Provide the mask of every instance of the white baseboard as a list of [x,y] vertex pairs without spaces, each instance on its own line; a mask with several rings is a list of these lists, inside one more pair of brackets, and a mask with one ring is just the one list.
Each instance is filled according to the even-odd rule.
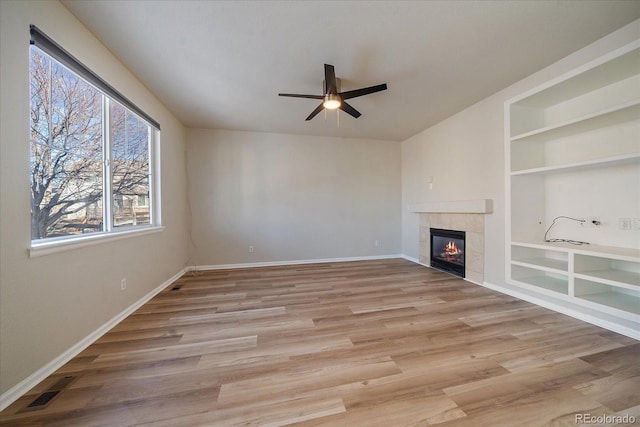
[[529,302],[574,318],[606,329],[635,339],[640,341],[640,332],[632,328],[626,327],[617,323],[608,321],[604,319],[581,312],[572,308],[550,302],[540,298],[520,292],[514,289],[509,289],[486,281],[478,284],[489,289]]
[[411,257],[404,254],[401,254],[400,257],[408,261],[413,262],[417,264],[424,265],[422,264],[421,264],[417,258]]
[[394,254],[390,255],[369,256],[357,257],[334,258],[320,259],[314,259],[300,260],[265,262],[249,263],[227,264],[205,265],[196,265],[187,267],[185,271],[196,271],[213,270],[234,269],[249,268],[278,266],[299,265],[322,263],[351,262],[356,261],[376,260],[389,259],[404,258],[404,256],[400,254]]
[[140,299],[74,345],[60,355],[8,390],[0,396],[0,412],[22,396],[35,386],[77,355],[144,304],[183,275],[186,270],[182,270],[148,293]]

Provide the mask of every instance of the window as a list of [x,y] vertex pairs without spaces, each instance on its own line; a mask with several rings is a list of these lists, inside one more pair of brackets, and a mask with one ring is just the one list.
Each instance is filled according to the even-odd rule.
[[32,242],[47,239],[68,239],[79,235],[116,232],[158,225],[159,219],[154,216],[155,201],[153,183],[157,174],[152,158],[159,125],[129,101],[85,67],[32,25],[30,53],[30,154],[31,232]]

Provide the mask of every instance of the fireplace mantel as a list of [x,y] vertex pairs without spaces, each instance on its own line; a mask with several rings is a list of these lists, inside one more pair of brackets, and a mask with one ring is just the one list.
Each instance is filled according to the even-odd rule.
[[483,213],[481,214],[491,213],[493,209],[493,203],[491,199],[480,199],[476,200],[444,201],[437,201],[408,205],[408,211],[416,213]]

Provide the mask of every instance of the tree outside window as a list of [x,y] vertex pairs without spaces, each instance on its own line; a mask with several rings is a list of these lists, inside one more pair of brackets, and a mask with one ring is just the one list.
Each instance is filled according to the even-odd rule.
[[150,203],[150,184],[151,180],[150,151],[152,133],[149,126],[126,108],[109,98],[33,45],[30,54],[30,171],[32,240],[111,231],[118,228],[151,224]]

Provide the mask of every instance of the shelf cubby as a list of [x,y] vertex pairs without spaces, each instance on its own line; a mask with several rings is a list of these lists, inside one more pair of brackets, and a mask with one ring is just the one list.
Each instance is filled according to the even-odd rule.
[[524,135],[511,140],[511,172],[540,172],[595,165],[599,163],[611,163],[636,158],[640,152],[640,101],[636,100],[632,105],[621,106],[617,109],[563,126]]
[[566,295],[568,295],[568,276],[543,270],[526,267],[516,264],[512,264],[511,270],[513,279],[523,284],[527,285],[545,293],[556,293]]
[[640,265],[636,262],[627,261],[611,258],[602,257],[579,254],[575,254],[575,274],[580,277],[598,281],[610,285],[640,291]]
[[640,43],[635,42],[624,48],[615,56],[602,58],[599,63],[585,70],[576,70],[575,74],[556,82],[541,90],[510,103],[510,138],[552,127],[616,107],[640,98],[640,77],[638,71],[640,67]]
[[596,304],[610,308],[615,309],[618,316],[631,320],[640,321],[640,289],[633,290],[590,281],[585,279],[575,278],[575,297],[581,300]]
[[562,251],[548,250],[523,246],[512,245],[512,264],[530,268],[544,270],[544,271],[566,273],[568,270],[568,254]]
[[623,155],[605,157],[593,160],[572,162],[553,166],[546,166],[527,169],[518,170],[511,173],[512,176],[535,174],[543,175],[558,173],[564,173],[578,171],[586,171],[596,169],[621,166],[631,164],[640,164],[640,153],[631,153]]
[[636,120],[640,117],[640,99],[636,99],[619,105],[615,105],[604,110],[592,113],[563,122],[524,133],[511,138],[512,143],[521,141],[536,142],[544,142],[594,130]]

